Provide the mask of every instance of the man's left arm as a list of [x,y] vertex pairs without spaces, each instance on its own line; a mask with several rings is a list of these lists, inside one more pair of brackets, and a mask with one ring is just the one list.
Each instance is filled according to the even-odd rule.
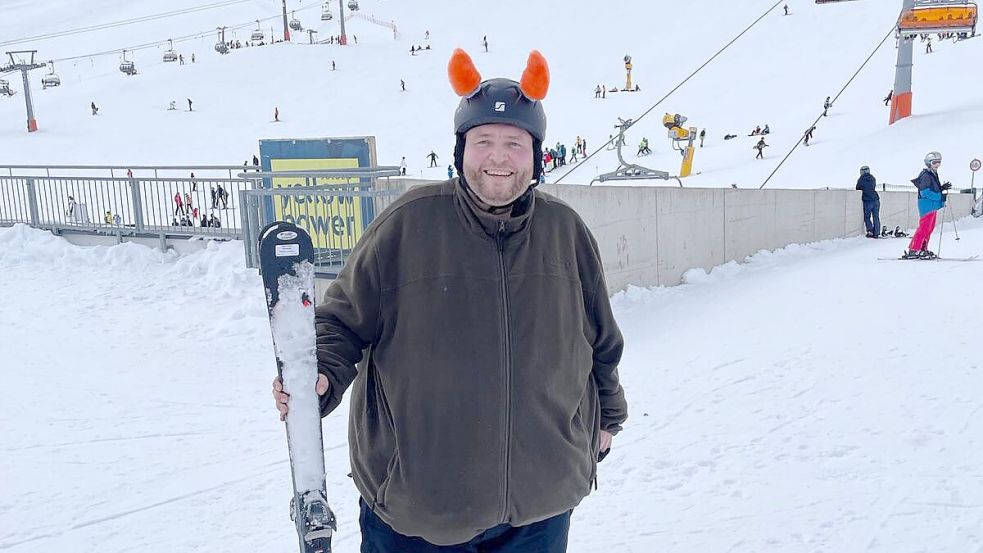
[[624,392],[619,380],[618,367],[623,350],[624,342],[610,305],[603,273],[599,272],[593,294],[591,314],[595,332],[592,345],[593,351],[593,367],[592,372],[597,386],[601,411],[600,429],[613,435],[618,433],[627,417],[627,404]]

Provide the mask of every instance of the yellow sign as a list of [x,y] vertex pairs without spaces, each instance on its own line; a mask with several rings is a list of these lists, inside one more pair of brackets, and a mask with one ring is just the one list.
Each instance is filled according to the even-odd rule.
[[[360,237],[364,226],[362,197],[347,195],[327,195],[323,194],[308,196],[282,196],[274,200],[274,212],[276,219],[291,222],[304,229],[310,234],[315,248],[336,249],[352,249]],[[271,171],[303,171],[350,168],[358,168],[358,158],[338,158],[334,159],[271,159]],[[358,178],[318,178],[317,185],[336,185],[338,189],[346,191],[359,190],[360,184]],[[276,177],[272,179],[272,188],[289,188],[308,186],[303,177]],[[349,182],[352,186],[338,186]]]

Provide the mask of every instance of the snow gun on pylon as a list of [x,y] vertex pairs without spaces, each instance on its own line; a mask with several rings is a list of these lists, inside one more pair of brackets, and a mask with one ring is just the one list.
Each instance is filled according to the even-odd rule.
[[692,171],[692,166],[695,153],[695,140],[697,136],[697,127],[691,127],[687,128],[683,126],[688,119],[683,115],[666,113],[663,118],[663,124],[668,130],[668,136],[672,149],[679,151],[683,158],[682,164],[680,172],[680,177],[687,177],[691,175]]

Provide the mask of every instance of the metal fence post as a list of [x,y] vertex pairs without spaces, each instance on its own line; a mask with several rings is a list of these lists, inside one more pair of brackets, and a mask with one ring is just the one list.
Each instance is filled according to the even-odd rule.
[[255,214],[258,198],[248,191],[240,190],[239,194],[240,196],[242,235],[245,250],[247,267],[258,267],[258,233],[260,229],[256,225]]
[[130,176],[129,181],[132,200],[134,229],[139,232],[144,230],[144,223],[141,190],[137,179]]
[[26,178],[26,188],[28,199],[30,218],[30,226],[37,228],[39,228],[39,222],[38,205],[34,180],[33,178]]

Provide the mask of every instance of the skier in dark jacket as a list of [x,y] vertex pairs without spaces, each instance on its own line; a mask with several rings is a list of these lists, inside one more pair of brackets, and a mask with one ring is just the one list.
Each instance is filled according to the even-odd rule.
[[924,161],[926,166],[917,177],[911,181],[918,189],[918,208],[920,216],[919,225],[911,240],[908,250],[903,257],[907,259],[931,259],[936,257],[935,253],[928,250],[928,245],[935,226],[937,213],[945,205],[945,197],[943,193],[951,188],[951,183],[941,184],[937,173],[942,161],[941,153],[933,151],[927,154]]
[[757,149],[758,152],[755,159],[763,159],[763,150],[765,147],[769,147],[769,145],[765,143],[765,139],[761,138],[755,146],[753,146],[753,149]]
[[878,238],[881,227],[879,216],[879,206],[880,208],[879,196],[876,190],[876,179],[870,172],[869,167],[865,165],[860,168],[860,176],[854,189],[862,191],[862,199],[864,218],[864,222],[866,229],[866,236],[869,238]]
[[[416,186],[391,204],[364,233],[316,311],[318,384],[324,416],[339,406],[348,387],[352,475],[361,496],[362,551],[414,553],[464,551],[560,553],[565,551],[571,511],[591,490],[599,457],[628,415],[617,369],[624,343],[612,313],[597,245],[585,223],[570,206],[534,188],[542,172],[541,154],[547,120],[542,106],[549,80],[545,58],[533,51],[523,84],[507,79],[482,80],[468,55],[456,49],[448,66],[453,90],[462,98],[454,117],[456,178],[438,184]],[[289,409],[281,385],[275,381],[273,394],[281,414]]]

